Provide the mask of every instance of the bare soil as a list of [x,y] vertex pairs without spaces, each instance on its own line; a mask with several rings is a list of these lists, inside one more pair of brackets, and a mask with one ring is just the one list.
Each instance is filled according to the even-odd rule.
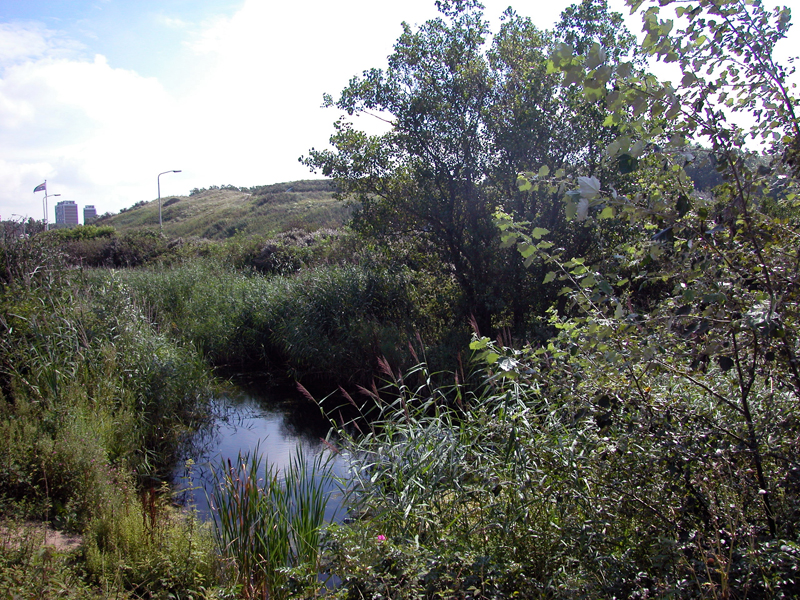
[[62,532],[54,529],[45,523],[41,522],[25,521],[27,522],[10,524],[6,523],[0,524],[0,546],[17,550],[22,545],[37,547],[50,547],[60,552],[70,551],[78,548],[83,541],[81,536]]

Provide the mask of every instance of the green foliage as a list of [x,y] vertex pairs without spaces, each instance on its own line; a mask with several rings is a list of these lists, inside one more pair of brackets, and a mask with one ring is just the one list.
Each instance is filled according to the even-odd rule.
[[326,229],[309,233],[298,230],[287,231],[265,241],[260,241],[257,252],[238,261],[237,267],[252,267],[261,273],[268,274],[288,275],[299,271],[304,268],[320,264],[334,252],[336,246],[344,235],[341,230],[334,230]]
[[[676,6],[676,15],[687,18],[685,29],[671,37],[672,20],[660,20],[660,10],[675,3],[663,1],[643,12],[645,51],[681,65],[683,78],[678,88],[618,67],[602,71],[602,85],[597,85],[603,61],[562,47],[552,55],[552,69],[564,71],[584,92],[605,99],[610,112],[605,121],[622,135],[605,149],[609,161],[636,174],[631,193],[621,193],[589,175],[574,181],[549,178],[552,193],[560,187],[568,214],[581,224],[614,219],[640,232],[625,240],[608,239],[603,259],[593,261],[553,245],[543,232],[499,212],[496,219],[506,245],[516,245],[526,261],[541,260],[550,266],[543,284],[557,284],[569,305],[551,315],[560,335],[544,347],[529,350],[530,378],[575,405],[575,414],[592,421],[603,437],[592,451],[604,460],[582,471],[597,493],[592,503],[605,509],[604,533],[615,532],[629,562],[642,565],[650,592],[662,585],[681,593],[718,597],[790,597],[797,594],[795,559],[798,519],[797,400],[799,396],[796,221],[778,216],[790,214],[797,175],[793,147],[800,129],[785,82],[788,72],[773,61],[772,48],[786,33],[789,13],[777,9],[771,16],[761,5],[735,1]],[[725,180],[710,196],[695,193],[684,166],[694,158],[685,143],[710,138],[711,154]],[[739,111],[753,114],[755,123],[747,132],[730,122]],[[760,157],[745,145],[746,135],[769,143]],[[520,180],[524,187],[549,175],[529,173]],[[593,575],[608,582],[607,565]],[[515,367],[504,375],[518,379],[524,374]],[[496,363],[505,352],[494,350],[491,359]]]
[[324,515],[329,493],[324,490],[326,482],[332,478],[330,467],[321,454],[314,457],[310,466],[299,449],[282,475],[270,464],[266,464],[257,447],[253,452],[238,456],[235,465],[229,461],[219,466],[214,475],[213,512],[218,548],[226,563],[228,575],[240,588],[245,598],[288,598],[293,586],[308,593],[319,592],[320,545]]
[[[392,598],[462,594],[468,597],[655,597],[670,593],[679,598],[733,594],[759,598],[792,597],[796,592],[797,543],[789,536],[771,540],[752,453],[747,447],[745,426],[738,430],[736,411],[688,382],[676,381],[672,372],[641,373],[646,366],[607,363],[619,340],[607,339],[610,349],[590,351],[572,321],[559,324],[563,333],[546,347],[514,350],[481,338],[471,345],[484,365],[482,385],[442,387],[421,367],[403,375],[371,398],[381,409],[366,428],[361,420],[340,429],[342,444],[353,461],[352,507],[362,518],[353,526],[332,531],[329,541],[330,569],[345,581],[340,597],[360,597],[380,593]],[[770,473],[784,472],[780,504],[772,504],[776,515],[796,519],[796,493],[791,482],[797,435],[784,421],[762,432],[776,444],[761,465]],[[762,383],[757,410],[768,408],[769,418],[792,413],[795,400],[785,391],[780,398],[764,393]],[[722,365],[705,380],[708,384],[721,377]],[[619,339],[623,349],[641,340]]]
[[30,410],[32,418],[37,418],[48,439],[68,429],[67,424],[96,418],[110,428],[115,419],[130,437],[115,438],[115,433],[106,430],[103,447],[118,450],[111,458],[124,458],[143,470],[161,473],[174,460],[184,428],[194,428],[203,421],[209,381],[205,366],[192,349],[178,346],[153,331],[122,286],[111,278],[103,285],[88,289],[86,281],[66,281],[46,294],[42,289],[16,290],[5,298],[2,315],[5,332],[0,348],[4,368],[2,374],[9,400],[17,411]]
[[[168,536],[148,540],[137,533],[125,538],[124,520],[140,521],[145,509],[132,483],[144,484],[169,476],[176,459],[183,451],[187,433],[207,423],[209,378],[205,365],[191,347],[180,346],[154,331],[123,286],[109,274],[100,282],[90,282],[82,272],[66,269],[59,254],[50,245],[49,235],[8,240],[0,247],[6,269],[0,287],[0,478],[1,501],[0,514],[45,521],[58,528],[94,536],[98,527],[108,532],[86,544],[97,549],[99,559],[90,569],[98,586],[109,586],[122,597],[124,587],[150,597],[166,597],[165,587],[185,598],[205,595],[199,586],[211,583],[213,560],[210,554],[204,559],[186,546],[188,525],[174,524]],[[62,560],[60,553],[32,548],[21,554],[4,550],[0,559],[0,589],[33,597],[93,597],[86,580],[86,556]],[[38,580],[20,576],[27,569],[39,574]]]
[[482,342],[484,348],[491,348],[489,378],[474,385],[453,384],[444,387],[422,366],[403,375],[371,398],[380,405],[379,416],[356,436],[356,424],[340,429],[344,446],[353,460],[351,502],[364,519],[351,530],[335,531],[332,541],[333,570],[346,582],[343,597],[384,593],[393,598],[461,594],[467,597],[545,597],[561,587],[571,585],[560,572],[569,564],[582,561],[574,545],[587,541],[588,532],[580,533],[590,515],[591,492],[584,473],[574,472],[577,465],[589,467],[588,443],[596,436],[590,423],[573,421],[570,408],[545,397],[536,386],[495,375],[518,368],[525,371],[519,351],[500,360],[501,353]]
[[384,355],[395,363],[403,362],[407,322],[413,317],[409,277],[403,272],[393,272],[381,267],[338,266],[320,267],[289,277],[265,277],[243,274],[213,261],[196,262],[167,270],[121,273],[140,303],[151,308],[151,318],[173,333],[196,345],[216,365],[245,365],[258,368],[288,369],[295,377],[324,377],[334,381],[365,380],[376,367],[377,358]]
[[119,593],[129,592],[133,597],[162,598],[193,600],[212,597],[216,581],[217,560],[211,527],[201,522],[195,514],[176,509],[169,504],[169,489],[162,489],[159,494],[153,489],[145,490],[140,498],[131,482],[122,479],[113,493],[107,495],[85,533],[84,549],[86,568],[90,577]]
[[0,246],[0,283],[2,292],[7,292],[10,286],[17,286],[27,289],[40,285],[44,287],[57,284],[60,279],[59,267],[61,266],[62,253],[44,240],[38,237],[30,240],[21,239],[17,236],[3,237]]
[[[553,170],[581,168],[600,169],[600,150],[609,136],[600,126],[599,109],[579,95],[561,92],[556,74],[547,72],[547,55],[554,42],[553,34],[539,30],[529,21],[509,11],[491,46],[485,49],[489,28],[477,3],[442,6],[443,17],[428,21],[415,30],[406,24],[385,70],[372,69],[353,79],[335,103],[329,96],[327,103],[351,115],[379,113],[391,122],[391,132],[370,137],[344,118],[338,121],[330,141],[334,150],[311,150],[304,164],[334,179],[340,194],[355,203],[354,227],[366,237],[389,244],[400,237],[417,242],[422,251],[435,255],[439,270],[455,280],[462,292],[461,317],[473,316],[481,330],[489,332],[496,317],[509,312],[518,331],[531,309],[535,283],[499,246],[490,215],[498,204],[523,218],[543,218],[554,225],[563,222],[563,208],[542,194],[521,192],[516,188],[517,173],[543,163]],[[618,16],[609,14],[605,2],[588,2],[566,16],[559,33],[566,36],[581,35],[583,40],[613,40],[620,46],[615,58],[625,54],[632,43]],[[572,245],[583,250],[592,245],[590,238],[570,239]],[[604,171],[603,178],[616,178],[615,172]],[[546,305],[544,301],[532,309],[541,313]],[[581,21],[584,30],[576,32],[575,20]]]
[[108,225],[103,226],[89,225],[80,225],[76,227],[60,229],[54,229],[46,235],[56,237],[61,242],[71,241],[88,240],[98,238],[106,238],[115,235],[116,231],[114,228]]
[[75,551],[60,551],[52,545],[43,545],[44,537],[41,529],[33,530],[12,519],[1,519],[0,526],[2,538],[0,542],[0,595],[5,598],[35,598],[39,599],[62,598],[79,600],[90,599],[100,599],[106,597],[101,591],[85,581],[81,567],[77,564]]

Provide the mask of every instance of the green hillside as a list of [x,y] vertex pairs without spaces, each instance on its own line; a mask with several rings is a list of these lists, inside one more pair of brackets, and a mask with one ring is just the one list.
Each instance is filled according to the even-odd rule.
[[[325,227],[338,227],[349,219],[350,210],[345,203],[334,198],[334,188],[329,180],[304,180],[247,188],[237,188],[233,186],[213,187],[207,190],[193,190],[189,196],[176,196],[162,197],[162,216],[164,233],[168,237],[200,237],[212,239],[225,239],[238,233],[271,235],[292,229],[312,231]],[[147,202],[141,202],[114,215],[104,216],[96,221],[96,225],[111,225],[121,232],[141,230],[157,230],[159,226],[158,199]]]

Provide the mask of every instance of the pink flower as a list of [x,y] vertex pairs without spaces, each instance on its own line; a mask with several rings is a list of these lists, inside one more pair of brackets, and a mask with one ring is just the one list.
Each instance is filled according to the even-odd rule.
[[381,534],[376,537],[377,540],[381,542],[386,540],[386,536]]

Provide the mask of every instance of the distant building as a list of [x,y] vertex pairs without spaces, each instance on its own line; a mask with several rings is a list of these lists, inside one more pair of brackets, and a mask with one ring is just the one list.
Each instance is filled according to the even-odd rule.
[[84,225],[91,223],[97,216],[97,212],[94,205],[86,205],[83,210],[83,221]]
[[78,206],[76,202],[67,200],[58,202],[55,207],[56,225],[67,226],[74,226],[78,225]]

